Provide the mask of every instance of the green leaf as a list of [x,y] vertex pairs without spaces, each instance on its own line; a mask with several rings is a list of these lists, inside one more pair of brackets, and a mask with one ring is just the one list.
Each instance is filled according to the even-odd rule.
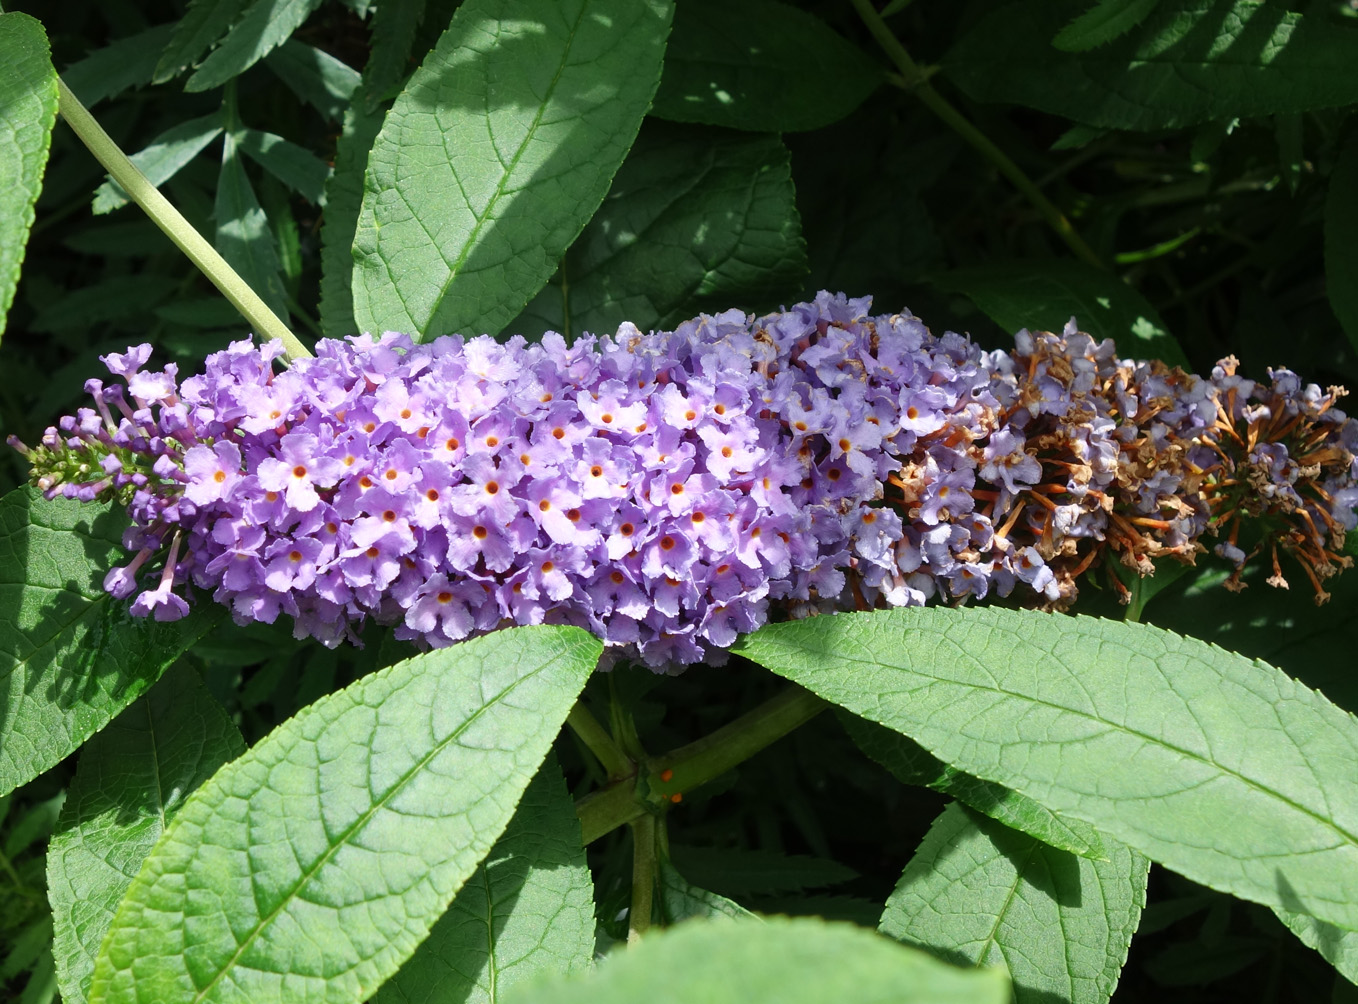
[[807,270],[788,152],[777,136],[757,136],[688,127],[646,127],[616,176],[608,197],[567,254],[558,273],[510,327],[512,333],[539,334],[550,329],[570,335],[581,331],[612,332],[625,320],[643,329],[671,326],[703,309],[727,309],[734,303],[775,296],[794,289]]
[[1077,17],[1061,30],[1051,42],[1055,48],[1068,52],[1078,52],[1098,47],[1125,34],[1146,18],[1156,7],[1161,0],[1097,0],[1095,5]]
[[686,0],[677,6],[664,69],[651,113],[662,118],[761,132],[785,132],[822,128],[850,114],[885,78],[871,58],[811,14],[775,0]]
[[700,847],[675,844],[670,848],[672,863],[681,873],[703,887],[717,889],[728,895],[772,894],[841,884],[857,877],[857,873],[847,866],[833,860],[802,855],[786,854],[774,851]]
[[599,642],[575,627],[514,628],[397,663],[309,706],[219,772],[188,799],[151,854],[119,907],[99,955],[89,996],[92,1002],[343,1001],[362,1002],[410,956],[501,833],[602,650]]
[[369,157],[364,197],[354,248],[353,298],[360,331],[400,330],[424,340],[449,332],[498,333],[545,283],[564,252],[600,204],[638,129],[658,81],[671,12],[670,0],[467,0],[391,109]]
[[151,82],[158,54],[170,38],[174,23],[166,23],[117,40],[65,69],[61,75],[63,81],[88,109],[105,99],[131,88],[145,85]]
[[675,924],[683,920],[698,918],[703,919],[715,919],[723,917],[733,919],[758,919],[756,915],[728,898],[690,884],[683,877],[668,861],[662,860],[659,864],[658,879],[661,909],[668,924]]
[[775,1001],[779,1004],[824,1004],[831,1001],[851,1001],[855,1004],[1007,1004],[1009,985],[999,969],[966,972],[939,962],[922,952],[897,945],[871,932],[853,926],[808,919],[769,918],[766,922],[730,920],[694,921],[647,935],[640,943],[610,957],[608,963],[579,978],[538,983],[515,997],[513,1004],[633,1004],[644,1001],[701,1002],[705,1004],[746,1004]]
[[588,968],[593,959],[595,936],[593,884],[581,839],[580,825],[556,760],[551,756],[526,790],[507,829],[469,879],[415,953],[371,999],[372,1004],[495,1004],[514,985],[543,972],[563,974]]
[[1346,930],[1304,914],[1275,908],[1275,912],[1284,923],[1304,944],[1315,950],[1351,983],[1358,984],[1358,931]]
[[29,232],[34,220],[34,206],[40,191],[57,110],[57,75],[51,63],[47,38],[40,22],[23,13],[0,13],[0,63],[6,67],[0,78],[0,334],[4,333],[7,314],[15,294]]
[[1062,818],[1031,799],[998,784],[971,776],[939,760],[912,739],[888,728],[837,708],[838,719],[855,742],[868,756],[882,765],[903,783],[926,786],[956,799],[971,808],[1056,848],[1094,859],[1107,859],[1103,841],[1097,829],[1078,820]]
[[117,906],[167,824],[188,797],[223,764],[246,751],[239,731],[189,667],[180,663],[81,750],[78,769],[47,855],[48,895],[55,921],[55,952],[59,985],[65,1004],[84,1004],[99,948]]
[[284,323],[289,316],[280,273],[281,266],[269,223],[240,160],[236,135],[226,133],[214,209],[216,221],[215,246],[227,262],[254,290]]
[[370,112],[389,97],[395,97],[391,93],[406,76],[418,28],[425,15],[426,0],[395,0],[395,2],[379,3],[373,15],[370,54],[363,73],[366,110]]
[[1050,39],[1084,7],[1084,0],[1054,0],[1038,4],[1023,0],[1003,6],[984,17],[942,58],[945,74],[972,99],[1020,104],[1067,117],[1089,125],[1118,129],[1150,130],[1176,128],[1211,120],[1305,111],[1346,105],[1358,101],[1358,76],[1350,71],[1358,60],[1358,25],[1327,18],[1319,11],[1304,15],[1267,0],[1162,0],[1142,24],[1103,48],[1067,54],[1053,48]]
[[159,84],[170,80],[198,61],[206,52],[220,40],[245,7],[247,0],[190,0],[185,14],[176,25],[155,66],[151,82]]
[[351,99],[361,80],[358,72],[326,52],[290,39],[266,56],[265,63],[294,93],[299,99],[311,105],[332,121],[338,121],[343,117]]
[[143,314],[170,295],[181,284],[165,275],[141,274],[107,279],[68,293],[43,305],[30,324],[30,330],[38,332],[58,332],[87,327],[94,324],[118,321]]
[[325,336],[333,338],[345,337],[356,332],[352,288],[354,265],[353,244],[363,197],[363,179],[370,149],[383,123],[385,113],[380,109],[369,111],[355,103],[345,114],[343,130],[337,145],[334,169],[326,185],[326,207],[321,230],[321,269],[319,319]]
[[1079,328],[1098,339],[1113,338],[1121,356],[1133,358],[1157,358],[1171,365],[1189,366],[1186,356],[1148,301],[1116,276],[1081,262],[1051,260],[981,266],[951,271],[935,277],[935,284],[948,291],[963,293],[1008,333],[1023,328],[1060,331],[1073,315]]
[[222,617],[220,607],[200,605],[189,617],[171,624],[129,617],[125,604],[115,601],[101,589],[105,571],[128,558],[119,541],[127,520],[104,505],[45,499],[34,489],[20,487],[0,499],[0,795],[26,783],[66,757],[153,684],[167,665]]
[[739,642],[735,650],[846,708],[914,738],[930,752],[960,769],[1019,791],[1062,815],[1080,819],[1194,881],[1267,905],[1298,909],[1342,927],[1358,928],[1358,776],[1349,768],[1358,758],[1358,725],[1351,716],[1274,668],[1147,625],[997,609],[934,609],[838,615],[769,626]]
[[1343,146],[1330,177],[1325,209],[1325,266],[1326,288],[1330,303],[1351,343],[1358,347],[1358,132],[1353,132]]
[[185,90],[191,92],[206,91],[220,86],[239,75],[290,37],[320,4],[321,0],[254,0],[218,45],[185,84]]
[[308,150],[271,133],[244,128],[236,134],[239,149],[286,186],[315,205],[323,206],[325,185],[330,173],[330,167]]
[[1113,992],[1144,906],[1149,861],[1123,845],[1107,842],[1109,861],[1097,862],[1068,853],[953,804],[938,817],[908,865],[885,907],[879,927],[883,933],[958,965],[1005,966],[1013,982],[1015,1004],[1044,1004],[1053,1000],[1077,1004],[1106,1004]]
[[[160,186],[185,166],[217,136],[222,132],[222,116],[215,113],[210,115],[180,123],[156,137],[146,148],[129,157],[153,185]],[[96,215],[107,213],[127,204],[129,200],[121,186],[111,178],[107,178],[95,192],[92,211]]]

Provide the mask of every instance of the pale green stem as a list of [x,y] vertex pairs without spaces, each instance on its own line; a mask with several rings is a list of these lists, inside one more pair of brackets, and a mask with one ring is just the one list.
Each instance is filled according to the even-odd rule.
[[1009,157],[933,88],[927,81],[928,74],[917,65],[872,5],[871,0],[850,0],[872,35],[897,67],[903,79],[902,84],[949,127],[990,161],[1027,199],[1067,246],[1080,258],[1100,268],[1107,267],[1094,250],[1086,243],[1066,217]]
[[59,109],[62,116],[99,162],[128,195],[239,311],[258,335],[282,341],[287,359],[310,358],[309,351],[251,288],[150,182],[114,142],[65,84],[59,80]]
[[656,817],[648,813],[644,813],[631,823],[633,839],[633,865],[631,899],[628,917],[628,945],[634,945],[650,926],[657,868]]
[[605,729],[581,702],[577,701],[567,718],[566,723],[598,760],[611,780],[616,780],[633,775],[636,771],[636,764],[622,752]]

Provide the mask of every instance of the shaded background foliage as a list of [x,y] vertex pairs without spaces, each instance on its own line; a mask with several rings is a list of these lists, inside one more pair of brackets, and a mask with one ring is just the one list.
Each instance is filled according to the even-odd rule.
[[[1102,2],[1090,20],[1084,0],[890,3],[887,22],[941,93],[1072,221],[1099,264],[1079,259],[1000,170],[920,101],[848,3],[680,0],[656,103],[599,210],[505,332],[610,330],[621,320],[664,326],[704,309],[770,309],[827,288],[872,297],[880,311],[909,307],[933,328],[966,331],[985,347],[1004,347],[1017,326],[1059,326],[1074,312],[1086,330],[1116,338],[1122,353],[1184,360],[1198,373],[1232,353],[1251,377],[1283,364],[1320,383],[1358,383],[1358,10],[1352,2]],[[168,63],[160,54],[209,3],[72,1],[6,3],[45,21],[56,66],[124,150],[148,150],[141,166],[303,337],[346,334],[355,326],[345,265],[359,212],[365,154],[401,84],[435,44],[457,5],[449,0],[385,4],[348,0],[311,4],[287,42],[237,75],[224,45],[202,60],[226,21]],[[33,441],[52,417],[75,408],[100,354],[149,340],[185,370],[244,331],[240,318],[146,218],[125,206],[71,131],[58,127],[5,343],[0,378],[0,431]],[[834,716],[824,715],[686,802],[669,819],[676,863],[691,882],[761,911],[817,914],[871,925],[946,797],[901,783],[861,754]],[[1154,869],[1147,909],[1114,1001],[1351,1000],[1355,991],[1266,911]],[[1242,596],[1213,588],[1226,574],[1206,559],[1150,603],[1145,620],[1268,660],[1358,711],[1351,661],[1358,576],[1341,577],[1327,608],[1278,599],[1257,577]],[[373,630],[363,650],[296,650],[284,625],[218,629],[186,656],[252,743],[305,704],[405,652]],[[4,987],[35,1002],[53,989],[41,857],[74,767],[70,760],[0,802],[0,938]],[[701,668],[672,679],[629,670],[591,681],[588,697],[602,707],[609,687],[627,688],[645,746],[663,750],[710,731],[768,697],[776,685],[767,675]],[[600,919],[607,931],[628,897],[621,830],[592,847]],[[565,737],[557,754],[580,791],[590,784],[588,759]],[[0,453],[5,491],[26,477],[21,457]],[[1119,615],[1109,595],[1088,589],[1079,610]]]

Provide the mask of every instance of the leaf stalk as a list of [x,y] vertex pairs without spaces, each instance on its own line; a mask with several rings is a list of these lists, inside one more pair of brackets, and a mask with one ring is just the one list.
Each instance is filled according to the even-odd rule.
[[59,112],[98,161],[129,196],[235,307],[261,337],[282,341],[287,359],[309,358],[312,354],[202,235],[166,199],[108,135],[64,82],[58,79]]

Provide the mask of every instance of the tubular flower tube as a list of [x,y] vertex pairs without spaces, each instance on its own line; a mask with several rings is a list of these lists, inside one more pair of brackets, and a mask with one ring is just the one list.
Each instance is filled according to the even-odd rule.
[[276,372],[277,347],[241,341],[207,359],[203,373],[180,382],[174,367],[148,372],[149,345],[104,360],[124,385],[86,384],[95,405],[64,419],[28,452],[34,483],[52,497],[115,499],[128,507],[130,564],[110,572],[104,588],[160,620],[184,615],[186,584],[208,591],[242,623],[291,616],[296,633],[336,645],[369,618],[434,647],[509,624],[576,623],[656,669],[721,658],[735,638],[774,617],[1009,595],[1050,608],[1071,603],[1079,576],[1111,556],[1146,575],[1158,556],[1192,562],[1212,532],[1238,576],[1248,557],[1267,551],[1279,585],[1278,551],[1292,553],[1316,584],[1348,561],[1336,553],[1358,505],[1358,427],[1333,406],[1336,398],[1280,369],[1267,389],[1236,376],[1230,359],[1204,380],[1161,365],[1129,362],[1069,325],[1063,334],[1019,332],[1014,352],[984,353],[959,334],[933,335],[909,313],[869,317],[870,301],[825,294],[759,319],[734,310],[645,335],[629,323],[609,337],[546,335],[540,344],[447,336],[421,346],[396,333],[319,343],[316,356]]

